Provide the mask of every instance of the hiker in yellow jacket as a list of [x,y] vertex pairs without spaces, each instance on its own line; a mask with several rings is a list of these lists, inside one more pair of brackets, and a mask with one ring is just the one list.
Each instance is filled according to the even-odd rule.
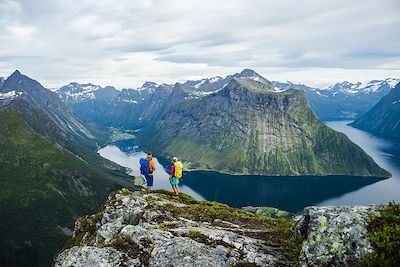
[[175,193],[175,198],[179,198],[179,189],[178,184],[179,186],[179,181],[182,177],[183,173],[183,164],[179,161],[178,161],[177,157],[173,157],[173,161],[171,165],[170,174],[170,181],[172,188]]

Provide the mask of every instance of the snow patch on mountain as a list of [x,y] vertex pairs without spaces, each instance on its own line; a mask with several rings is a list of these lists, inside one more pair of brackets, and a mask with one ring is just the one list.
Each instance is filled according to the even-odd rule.
[[69,84],[69,85],[61,87],[57,92],[59,95],[68,100],[78,100],[95,99],[95,94],[93,93],[101,88],[101,87],[97,85],[94,85],[90,83],[86,84],[80,84],[73,82]]
[[336,95],[337,93],[350,94],[359,94],[357,93],[366,94],[375,93],[385,88],[389,88],[391,89],[395,87],[400,81],[400,79],[396,78],[388,78],[384,80],[374,80],[364,83],[359,82],[355,84],[347,81],[341,83],[337,83],[327,88],[326,90],[332,92],[333,95]]
[[131,90],[135,90],[140,92],[143,91],[147,91],[153,93],[155,90],[159,85],[157,83],[148,81],[144,83],[141,87],[133,89]]
[[119,97],[118,101],[124,102],[127,103],[136,104],[139,103],[135,100],[129,99],[120,99]]
[[9,100],[14,99],[14,98],[19,96],[22,95],[22,92],[10,91],[11,92],[1,93],[0,91],[0,100],[8,99]]
[[193,86],[197,89],[207,81],[207,79],[204,79],[202,80]]

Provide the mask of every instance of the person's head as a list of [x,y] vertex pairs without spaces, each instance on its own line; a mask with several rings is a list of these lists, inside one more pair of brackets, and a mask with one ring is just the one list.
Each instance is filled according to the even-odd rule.
[[148,159],[152,159],[152,152],[148,151],[147,153],[146,151],[147,157]]
[[173,162],[177,162],[178,161],[177,157],[174,157],[172,158]]

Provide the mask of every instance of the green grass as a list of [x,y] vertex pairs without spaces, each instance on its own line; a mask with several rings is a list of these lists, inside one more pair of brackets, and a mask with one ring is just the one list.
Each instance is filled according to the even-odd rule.
[[[269,241],[276,244],[281,247],[282,253],[289,260],[293,266],[297,264],[301,246],[301,238],[296,234],[294,229],[295,225],[294,221],[284,218],[277,218],[267,217],[255,214],[239,209],[230,207],[226,205],[217,202],[203,201],[198,201],[186,194],[180,192],[180,199],[173,198],[174,193],[164,190],[156,190],[152,193],[159,193],[164,195],[169,200],[188,205],[187,207],[178,207],[171,205],[165,205],[161,208],[166,212],[170,212],[175,216],[179,216],[193,220],[198,221],[208,222],[216,226],[226,226],[220,220],[226,221],[240,226],[239,230],[245,228],[260,231],[254,232],[243,233],[251,237]],[[211,242],[206,240],[203,234],[195,231],[188,234],[195,240],[202,240],[203,242]],[[164,224],[160,226],[164,229],[173,228],[173,225]]]
[[380,208],[380,216],[373,217],[368,227],[369,235],[369,239],[375,251],[375,252],[364,257],[363,262],[364,266],[373,266],[386,267],[397,266],[400,262],[400,204],[392,202],[385,208]]
[[69,237],[61,232],[61,227],[73,229],[76,217],[95,212],[110,192],[122,186],[129,186],[130,182],[102,172],[91,165],[83,161],[65,149],[54,144],[37,133],[19,116],[9,109],[0,110],[0,211],[2,215],[0,237],[0,265],[4,266],[27,265],[49,266],[53,256],[62,246]]

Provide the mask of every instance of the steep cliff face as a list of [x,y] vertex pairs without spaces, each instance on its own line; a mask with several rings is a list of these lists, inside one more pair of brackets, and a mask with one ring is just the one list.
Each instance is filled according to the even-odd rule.
[[179,91],[174,89],[177,101],[154,127],[157,135],[148,135],[145,130],[140,137],[150,142],[151,148],[166,155],[175,155],[183,159],[190,168],[215,170],[228,173],[241,174],[288,175],[325,175],[334,174],[375,176],[388,176],[389,174],[374,163],[374,161],[344,135],[336,132],[322,124],[310,109],[304,91],[294,90],[289,90],[278,92],[269,85],[249,78],[234,78],[224,89],[199,99],[185,100],[184,94],[178,95]]
[[124,89],[113,102],[109,109],[105,114],[103,124],[105,121],[108,126],[113,125],[111,126],[120,127],[126,129],[140,128],[152,121],[159,119],[165,108],[166,100],[171,93],[172,87],[166,84],[158,85],[154,83],[146,82],[140,89]]
[[390,139],[398,143],[400,139],[400,82],[395,88],[390,91],[388,95],[384,96],[374,107],[365,114],[359,118],[354,121],[351,125],[358,128],[371,132],[379,136],[385,137]]
[[375,252],[368,238],[367,226],[370,222],[370,215],[379,216],[379,208],[372,206],[308,207],[303,214],[294,219],[284,218],[277,219],[259,215],[264,209],[255,209],[255,214],[214,202],[200,202],[182,193],[181,199],[174,199],[171,192],[161,191],[148,194],[121,189],[110,195],[102,211],[94,215],[83,217],[76,222],[73,237],[55,258],[55,266],[214,266],[359,266],[366,255]]

